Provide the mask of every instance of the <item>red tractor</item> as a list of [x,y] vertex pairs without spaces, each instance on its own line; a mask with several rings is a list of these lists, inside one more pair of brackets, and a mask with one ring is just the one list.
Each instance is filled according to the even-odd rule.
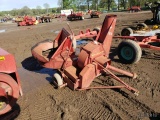
[[2,115],[10,111],[15,104],[20,94],[21,95],[22,95],[22,91],[20,81],[19,76],[17,72],[15,60],[13,55],[9,53],[1,48],[0,49],[0,115]]

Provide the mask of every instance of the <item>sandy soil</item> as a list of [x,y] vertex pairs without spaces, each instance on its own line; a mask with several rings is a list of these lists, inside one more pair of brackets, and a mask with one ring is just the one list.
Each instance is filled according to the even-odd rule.
[[[47,23],[39,24],[35,26],[25,26],[19,27],[14,23],[0,23],[0,30],[5,30],[5,32],[0,33],[0,43],[1,47],[14,55],[17,63],[18,70],[21,80],[22,87],[24,95],[20,97],[17,102],[17,106],[21,109],[19,115],[14,119],[17,120],[81,120],[79,119],[86,120],[94,119],[105,120],[141,120],[160,120],[160,52],[147,49],[143,49],[143,55],[141,59],[137,64],[127,65],[121,63],[116,55],[116,48],[120,41],[121,40],[113,39],[110,56],[112,60],[112,65],[124,69],[128,71],[137,73],[138,77],[133,80],[125,76],[119,77],[130,85],[134,87],[140,91],[139,97],[133,94],[125,89],[118,90],[108,89],[95,89],[84,91],[72,91],[67,87],[60,89],[55,89],[51,82],[52,77],[52,70],[44,69],[36,71],[30,71],[37,67],[36,63],[31,56],[31,47],[40,41],[47,39],[54,39],[59,31],[64,27],[64,28],[68,29],[67,25],[67,21],[64,19],[54,19],[51,23]],[[135,25],[136,23],[141,22],[152,17],[150,10],[149,12],[129,13],[113,13],[118,15],[115,31],[115,35],[118,35],[124,27],[131,25]],[[101,18],[95,18],[91,19],[87,15],[83,21],[73,21],[69,23],[73,31],[77,34],[80,30],[84,30],[87,28],[93,29],[95,27],[101,25],[103,21],[106,14],[102,14]],[[99,76],[92,84],[92,86],[109,85],[114,85],[118,83],[107,76]],[[14,109],[18,109],[16,106]]]

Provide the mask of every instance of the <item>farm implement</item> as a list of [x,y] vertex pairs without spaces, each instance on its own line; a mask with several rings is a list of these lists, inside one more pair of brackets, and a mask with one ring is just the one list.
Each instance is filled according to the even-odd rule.
[[82,13],[73,13],[71,10],[71,14],[68,15],[67,18],[69,21],[76,20],[83,20],[84,18]]
[[90,17],[93,18],[95,17],[100,18],[100,14],[101,14],[99,11],[95,10],[91,11],[90,12]]
[[23,20],[21,17],[20,21],[17,21],[17,25],[20,26],[24,26],[35,25],[39,23],[38,19],[37,21],[36,18],[28,16],[24,16],[26,17],[23,17]]
[[0,49],[0,115],[2,115],[12,110],[12,108],[15,104],[20,94],[21,95],[22,95],[22,91],[20,81],[19,76],[17,72],[16,65],[15,61],[14,56],[9,53],[1,48]]
[[[117,17],[116,15],[107,15],[104,20],[102,27],[98,34],[98,36],[95,32],[94,30],[92,36],[97,36],[95,40],[92,41],[88,43],[84,46],[80,48],[80,52],[77,56],[75,53],[76,49],[76,39],[81,38],[85,36],[91,37],[89,33],[83,33],[79,35],[75,36],[74,37],[73,31],[71,35],[63,28],[54,41],[48,41],[48,40],[40,42],[33,46],[31,50],[32,54],[39,62],[43,67],[53,69],[58,71],[52,75],[55,77],[55,84],[60,88],[66,86],[73,90],[84,90],[88,89],[109,88],[125,88],[134,93],[138,95],[139,91],[134,88],[130,86],[113,73],[114,72],[120,73],[133,78],[136,78],[136,74],[125,71],[115,67],[111,65],[111,60],[109,59],[109,55],[112,39],[115,26]],[[118,81],[122,85],[114,86],[100,86],[90,87],[90,85],[94,79],[104,73],[106,73],[114,79]]]
[[159,27],[153,26],[154,29],[149,29],[149,28],[146,24],[142,23],[141,23],[134,27],[126,28],[122,29],[121,34],[121,36],[114,36],[114,38],[122,39],[123,41],[118,45],[117,52],[119,59],[124,63],[130,64],[133,63],[137,63],[140,59],[142,55],[142,51],[141,48],[146,48],[154,50],[160,51],[160,41],[159,37],[160,33],[160,29],[156,29]]

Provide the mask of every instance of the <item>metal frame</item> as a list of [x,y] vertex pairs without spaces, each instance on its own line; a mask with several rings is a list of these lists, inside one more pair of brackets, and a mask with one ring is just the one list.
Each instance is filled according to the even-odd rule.
[[[115,26],[117,16],[115,15],[106,15],[102,27],[97,36],[95,40],[82,47],[80,53],[77,57],[74,53],[75,52],[72,46],[75,40],[75,38],[80,38],[80,36],[85,36],[84,34],[76,35],[78,36],[71,35],[64,29],[62,29],[62,30],[54,41],[53,43],[44,43],[38,44],[32,48],[32,55],[40,62],[43,67],[49,68],[56,69],[60,72],[62,77],[63,77],[63,84],[59,86],[60,88],[66,86],[73,90],[82,90],[94,88],[125,88],[134,93],[138,95],[139,91],[132,87],[127,84],[114,74],[111,71],[117,72],[133,78],[137,77],[136,76],[136,74],[125,71],[111,66],[111,61],[109,58],[109,54]],[[102,74],[103,73],[107,73],[113,78],[122,84],[122,86],[105,86],[93,87],[89,87],[93,80],[98,76]],[[49,55],[43,56],[42,53],[43,51],[47,51],[49,49],[53,52],[48,54]],[[51,48],[46,49],[46,46],[54,46],[56,43],[56,49],[54,52],[54,47],[49,47]],[[47,58],[47,61],[46,59],[44,60],[43,58]],[[89,35],[90,37],[90,32]]]

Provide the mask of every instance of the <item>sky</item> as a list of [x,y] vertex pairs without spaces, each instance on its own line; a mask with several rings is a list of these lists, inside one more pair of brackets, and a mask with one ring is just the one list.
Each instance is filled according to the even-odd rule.
[[16,8],[16,9],[20,9],[24,7],[25,6],[26,6],[32,9],[32,8],[36,8],[37,6],[41,6],[43,8],[45,7],[43,6],[45,3],[49,4],[50,8],[57,7],[58,7],[58,0],[0,0],[0,11],[3,11],[12,10]]

